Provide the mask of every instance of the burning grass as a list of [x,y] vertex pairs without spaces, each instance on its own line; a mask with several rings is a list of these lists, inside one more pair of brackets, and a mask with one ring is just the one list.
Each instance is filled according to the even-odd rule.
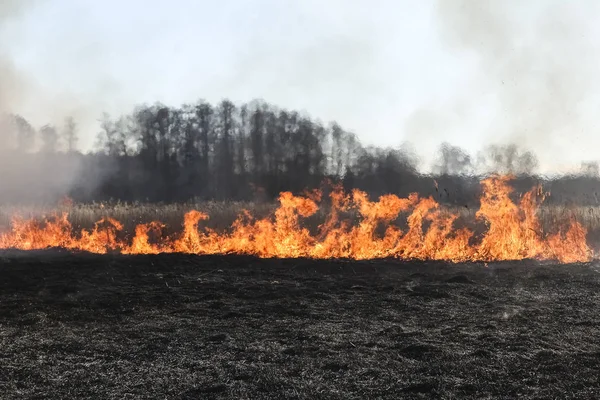
[[58,206],[52,205],[44,205],[24,207],[12,206],[0,207],[0,229],[6,230],[11,228],[15,216],[25,219],[43,220],[48,217],[67,213],[69,222],[75,230],[92,229],[97,222],[104,218],[109,217],[122,222],[124,233],[133,233],[137,224],[144,224],[159,220],[166,225],[165,234],[173,234],[180,230],[182,222],[186,213],[193,210],[201,210],[211,216],[204,226],[217,230],[223,230],[229,227],[243,210],[249,210],[258,217],[266,217],[278,207],[276,203],[230,202],[199,201],[176,204],[164,204],[126,203],[119,202],[63,205]]
[[512,260],[529,258],[567,262],[588,261],[593,257],[587,231],[597,229],[598,219],[594,211],[541,206],[545,196],[541,187],[535,187],[515,201],[511,196],[510,177],[497,176],[482,180],[481,207],[477,210],[443,208],[432,198],[422,198],[415,193],[404,199],[393,195],[382,196],[375,202],[359,190],[347,193],[336,187],[326,200],[318,190],[298,196],[285,192],[280,195],[279,204],[221,203],[215,202],[160,206],[116,204],[109,207],[102,205],[64,205],[58,209],[3,209],[5,231],[0,236],[0,247],[28,250],[55,247],[101,253],[112,251],[131,254],[146,254],[179,252],[199,254],[248,254],[266,257],[350,258],[359,259],[394,257],[403,259],[446,260],[454,262]]

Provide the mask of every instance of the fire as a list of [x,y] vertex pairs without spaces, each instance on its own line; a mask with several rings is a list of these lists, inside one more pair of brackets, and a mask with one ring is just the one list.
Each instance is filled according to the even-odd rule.
[[[578,221],[569,218],[553,233],[545,232],[538,216],[538,210],[545,196],[540,187],[533,188],[516,203],[510,197],[512,190],[507,176],[495,176],[482,181],[481,205],[475,216],[475,222],[486,226],[484,233],[476,234],[474,229],[458,226],[460,215],[445,210],[431,197],[423,198],[414,193],[404,199],[393,195],[382,196],[376,201],[370,200],[366,193],[356,190],[346,194],[339,186],[329,196],[330,204],[326,220],[314,233],[302,225],[302,220],[316,214],[321,205],[321,193],[317,191],[295,196],[288,192],[280,193],[279,206],[272,216],[257,220],[247,211],[242,212],[229,230],[222,232],[200,227],[201,222],[208,220],[210,216],[199,211],[190,211],[185,215],[182,232],[172,237],[162,237],[161,232],[165,225],[157,221],[136,226],[134,237],[129,240],[119,238],[124,226],[119,221],[106,217],[96,223],[93,229],[74,232],[66,212],[44,221],[13,219],[10,231],[0,234],[0,248],[30,250],[54,247],[98,253],[117,252],[128,254],[189,253],[198,254],[245,254],[266,257],[294,258],[298,257],[367,259],[393,257],[402,259],[445,260],[454,262],[515,260],[524,259],[556,260],[563,263],[589,261],[592,257],[592,252],[586,241],[586,231]],[[343,214],[355,212],[356,218],[343,218]],[[395,223],[404,220],[402,227]]]

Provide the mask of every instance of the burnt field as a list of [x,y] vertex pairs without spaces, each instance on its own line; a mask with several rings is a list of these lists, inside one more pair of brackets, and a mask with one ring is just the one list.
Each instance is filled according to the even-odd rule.
[[23,398],[275,399],[456,398],[595,398],[600,396],[598,377],[600,365],[599,321],[600,275],[593,264],[551,265],[532,261],[451,265],[443,262],[271,260],[234,256],[155,255],[141,256],[70,254],[58,251],[28,252],[4,252],[0,258],[0,391],[2,399]]

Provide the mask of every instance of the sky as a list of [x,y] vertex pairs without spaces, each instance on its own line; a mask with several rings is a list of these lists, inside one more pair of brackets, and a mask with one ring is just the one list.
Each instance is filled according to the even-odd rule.
[[338,121],[345,129],[355,132],[364,144],[397,147],[408,140],[427,163],[443,140],[473,152],[490,143],[514,142],[537,152],[542,169],[554,169],[598,159],[600,84],[595,78],[600,59],[600,6],[597,1],[518,0],[324,0],[224,0],[220,2],[199,0],[144,1],[38,0],[1,0],[8,5],[0,7],[0,77],[0,112],[18,112],[38,126],[48,122],[60,124],[66,115],[73,115],[80,124],[80,148],[90,150],[98,130],[98,120],[104,111],[116,116],[130,112],[136,104],[160,102],[174,106],[202,99],[215,103],[226,97],[237,103],[260,98],[280,107],[302,111],[323,122]]

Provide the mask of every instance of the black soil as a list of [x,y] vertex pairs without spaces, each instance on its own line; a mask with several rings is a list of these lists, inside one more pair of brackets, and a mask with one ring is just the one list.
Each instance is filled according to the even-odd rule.
[[0,254],[0,398],[52,399],[89,398],[142,399],[229,399],[524,398],[600,399],[600,275],[591,264],[554,266],[528,261],[510,263],[457,265],[430,262],[368,261],[261,260],[248,257],[199,257],[183,255],[135,256],[72,254],[53,252]]

